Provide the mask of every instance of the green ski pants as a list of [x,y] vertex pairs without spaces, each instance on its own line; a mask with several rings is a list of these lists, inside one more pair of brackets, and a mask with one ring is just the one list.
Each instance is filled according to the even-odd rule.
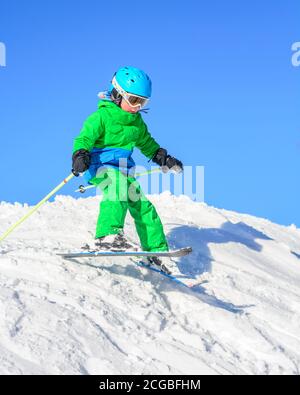
[[154,206],[145,196],[138,181],[133,177],[128,177],[121,172],[111,168],[106,168],[90,181],[100,187],[103,193],[103,197],[100,206],[100,210],[96,230],[96,238],[112,234],[117,234],[123,230],[126,216],[128,209],[135,222],[136,230],[138,234],[143,251],[168,251],[168,246],[161,221]]

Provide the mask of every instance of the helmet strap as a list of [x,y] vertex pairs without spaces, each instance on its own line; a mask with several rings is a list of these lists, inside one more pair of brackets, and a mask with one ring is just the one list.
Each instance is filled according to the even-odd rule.
[[122,97],[117,91],[114,87],[111,92],[111,96],[112,102],[119,106],[121,105]]

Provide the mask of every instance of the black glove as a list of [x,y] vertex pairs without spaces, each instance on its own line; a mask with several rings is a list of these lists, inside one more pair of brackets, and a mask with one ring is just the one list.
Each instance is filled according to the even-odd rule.
[[72,170],[73,174],[77,177],[79,176],[79,173],[81,173],[85,172],[89,168],[91,161],[91,157],[90,152],[84,149],[80,149],[73,154],[72,159]]
[[183,165],[181,161],[169,155],[168,155],[166,159],[166,167],[171,170],[176,171],[174,172],[179,173],[183,171]]
[[152,157],[152,161],[162,167],[166,165],[166,159],[168,155],[167,154],[167,150],[163,149],[164,148],[159,148],[156,152],[153,158]]
[[162,167],[163,172],[167,172],[171,169],[176,172],[179,173],[183,170],[183,166],[182,162],[171,156],[167,154],[167,150],[161,148],[157,150],[157,151],[152,159],[152,161]]

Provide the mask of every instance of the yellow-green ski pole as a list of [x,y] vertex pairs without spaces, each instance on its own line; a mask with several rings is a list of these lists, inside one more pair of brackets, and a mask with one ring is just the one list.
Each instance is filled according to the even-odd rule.
[[8,229],[0,238],[0,242],[2,241],[11,233],[22,223],[27,219],[36,211],[47,201],[58,191],[75,176],[72,172],[67,178],[66,178],[54,189],[42,200],[35,206],[23,217]]

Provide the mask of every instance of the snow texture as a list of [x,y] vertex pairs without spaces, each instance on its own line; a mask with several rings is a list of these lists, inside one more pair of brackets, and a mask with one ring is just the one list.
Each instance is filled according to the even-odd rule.
[[[4,241],[0,245],[0,374],[287,374],[300,375],[300,230],[293,225],[286,227],[275,224],[267,220],[214,208],[202,203],[195,203],[185,196],[175,197],[167,193],[149,196],[161,216],[171,248],[193,246],[193,254],[169,263],[178,274],[198,280],[201,284],[190,290],[144,268],[139,268],[128,258],[106,258],[65,260],[55,254],[61,252],[78,251],[81,245],[92,240],[100,196],[77,200],[67,196],[58,196],[53,203],[46,204]],[[0,206],[0,234],[28,211],[29,206],[2,202]],[[132,218],[127,215],[125,232],[133,240],[137,240]],[[97,269],[88,265],[101,265]]]

